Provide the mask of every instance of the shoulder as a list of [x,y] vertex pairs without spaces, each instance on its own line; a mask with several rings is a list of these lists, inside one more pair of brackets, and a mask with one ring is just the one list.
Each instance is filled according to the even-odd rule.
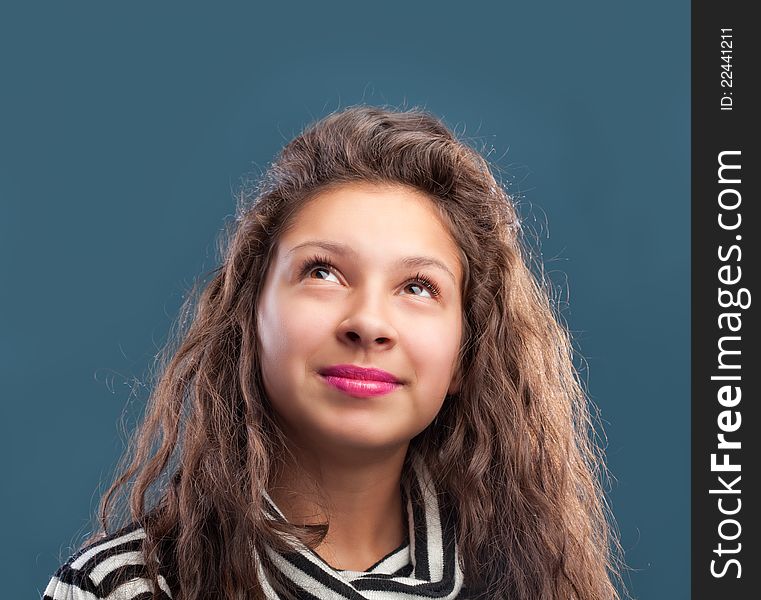
[[[126,600],[142,598],[153,589],[145,565],[142,547],[145,531],[136,524],[131,524],[81,549],[70,557],[55,573],[44,591],[43,600],[96,600],[106,598],[113,600]],[[165,580],[160,575],[159,584],[162,592],[161,596],[168,599],[171,595]]]

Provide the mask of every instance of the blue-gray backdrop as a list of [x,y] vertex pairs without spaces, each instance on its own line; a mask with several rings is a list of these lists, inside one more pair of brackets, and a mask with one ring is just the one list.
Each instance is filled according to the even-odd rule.
[[3,477],[2,581],[5,597],[35,597],[59,563],[79,543],[123,445],[117,425],[134,389],[128,415],[138,414],[146,390],[139,388],[193,278],[216,266],[215,238],[234,211],[234,193],[243,175],[264,167],[286,140],[314,118],[356,102],[426,107],[490,153],[539,235],[547,268],[565,295],[565,315],[588,366],[583,375],[606,423],[608,464],[615,478],[610,496],[631,571],[625,577],[637,598],[689,598],[689,74],[690,6],[688,1],[620,3],[395,2],[250,3],[5,3],[0,11],[0,264],[0,352]]

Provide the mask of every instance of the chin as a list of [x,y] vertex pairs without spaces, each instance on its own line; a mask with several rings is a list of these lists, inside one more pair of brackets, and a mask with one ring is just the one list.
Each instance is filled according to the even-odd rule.
[[383,428],[381,423],[376,423],[371,426],[364,427],[354,424],[347,424],[339,430],[325,431],[323,440],[330,444],[358,451],[363,450],[368,451],[386,449],[395,449],[408,444],[412,438],[401,432],[397,435],[392,435],[388,428]]

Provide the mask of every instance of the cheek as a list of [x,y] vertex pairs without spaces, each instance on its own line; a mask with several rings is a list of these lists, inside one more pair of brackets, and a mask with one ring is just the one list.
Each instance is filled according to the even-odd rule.
[[286,296],[270,293],[263,296],[258,312],[258,326],[262,365],[266,365],[271,370],[281,372],[294,363],[302,365],[324,342],[327,329],[324,312],[319,310],[314,304],[299,302]]
[[418,322],[414,329],[409,330],[408,342],[407,346],[421,384],[425,385],[431,392],[444,393],[448,388],[451,376],[454,371],[458,354],[461,336],[461,322],[457,319],[452,318],[428,323]]
[[294,311],[287,299],[271,291],[262,295],[257,312],[257,326],[260,360],[264,390],[277,413],[287,416],[293,409],[293,399],[297,397],[296,391],[304,373],[304,356],[308,355],[310,346],[310,329],[306,327],[304,315],[298,311]]

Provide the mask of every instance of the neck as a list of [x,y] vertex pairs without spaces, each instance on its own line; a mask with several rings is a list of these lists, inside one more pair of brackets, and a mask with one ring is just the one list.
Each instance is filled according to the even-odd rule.
[[284,462],[269,493],[291,523],[299,525],[329,523],[329,529],[325,539],[313,550],[335,569],[363,571],[401,545],[407,537],[407,521],[402,503],[400,486],[402,469],[407,450],[407,444],[396,448],[368,451],[316,452],[293,446],[292,453]]

